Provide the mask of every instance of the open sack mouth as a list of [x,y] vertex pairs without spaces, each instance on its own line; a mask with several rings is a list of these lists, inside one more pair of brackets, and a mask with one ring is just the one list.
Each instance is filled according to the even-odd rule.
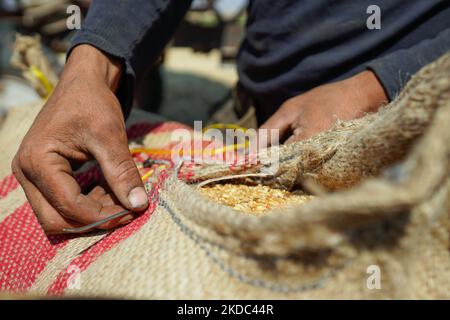
[[230,207],[240,212],[248,214],[252,214],[257,216],[266,214],[272,210],[290,207],[304,203],[312,199],[314,197],[299,190],[295,191],[290,191],[272,188],[268,186],[225,183],[227,184],[222,184],[208,185],[200,188],[200,192],[206,197],[212,200]]

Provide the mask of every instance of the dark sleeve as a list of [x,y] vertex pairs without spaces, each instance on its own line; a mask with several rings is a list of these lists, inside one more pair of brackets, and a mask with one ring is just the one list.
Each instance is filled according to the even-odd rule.
[[450,29],[442,30],[434,39],[427,39],[410,48],[396,51],[368,63],[367,67],[375,73],[383,85],[391,101],[397,96],[411,77],[424,66],[432,62],[450,50]]
[[157,59],[162,51],[173,35],[178,25],[191,5],[192,0],[93,0],[81,29],[75,35],[72,40],[68,55],[74,47],[80,44],[89,44],[123,61],[124,71],[117,95],[126,116],[131,106],[135,84],[145,72]]

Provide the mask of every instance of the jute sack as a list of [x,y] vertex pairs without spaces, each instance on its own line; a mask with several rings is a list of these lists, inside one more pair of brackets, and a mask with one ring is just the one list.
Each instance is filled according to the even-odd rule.
[[[415,75],[400,96],[382,111],[359,120],[338,124],[335,128],[312,139],[282,148],[280,170],[260,182],[289,189],[302,184],[307,179],[312,179],[323,193],[314,200],[293,208],[275,211],[261,217],[243,214],[202,197],[194,185],[181,182],[175,173],[162,180],[161,190],[150,199],[158,204],[150,219],[139,230],[91,263],[81,274],[82,284],[80,290],[65,289],[65,295],[102,296],[141,298],[247,299],[313,298],[450,298],[450,219],[450,126],[450,54],[447,54]],[[200,181],[230,173],[226,165],[198,169],[193,178]],[[245,171],[261,172],[261,165]],[[324,189],[338,190],[328,194]]]
[[[94,233],[80,237],[67,236],[45,237],[21,189],[9,173],[10,160],[39,107],[9,115],[0,133],[2,149],[0,192],[0,291],[24,292],[35,295],[63,295],[144,298],[447,298],[449,294],[449,149],[449,83],[450,59],[448,55],[424,69],[412,79],[400,97],[381,112],[356,121],[338,124],[335,128],[308,141],[281,148],[281,170],[261,180],[262,183],[289,189],[302,185],[309,179],[321,187],[315,189],[324,192],[317,199],[296,208],[274,212],[262,217],[247,216],[205,199],[196,190],[196,186],[179,181],[173,174],[160,176],[160,183],[150,195],[152,206],[146,213],[128,225],[108,233]],[[230,174],[230,167],[210,166],[194,172],[193,178],[199,180]],[[72,286],[70,280],[78,267],[80,286]],[[377,281],[369,277],[378,267],[381,287],[377,290]],[[167,130],[154,131],[153,136],[167,135]],[[261,165],[246,171],[262,171]],[[330,194],[321,189],[342,190]]]
[[[139,230],[146,223],[154,209],[155,205],[151,203],[147,211],[137,218],[130,224],[109,232],[94,232],[83,235],[46,235],[39,224],[33,211],[20,185],[11,173],[11,161],[20,144],[23,137],[41,108],[42,103],[25,107],[11,109],[4,124],[0,129],[0,144],[1,148],[0,159],[0,295],[2,299],[10,294],[14,297],[28,295],[33,298],[51,295],[63,295],[65,287],[70,287],[73,272],[83,270],[93,261],[111,248]],[[152,148],[157,148],[163,151],[170,151],[170,137],[172,131],[187,127],[178,123],[165,121],[161,122],[161,118],[154,115],[133,110],[127,122],[127,135],[132,143],[143,140]],[[82,188],[91,187],[102,180],[100,168],[91,162],[75,173],[75,177]],[[142,160],[138,154],[134,160],[142,166]],[[156,192],[158,188],[151,188],[152,192]]]

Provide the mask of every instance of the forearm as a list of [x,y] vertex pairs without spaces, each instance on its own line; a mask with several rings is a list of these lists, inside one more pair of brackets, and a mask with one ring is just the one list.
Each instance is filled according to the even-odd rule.
[[123,70],[121,80],[117,94],[126,114],[130,105],[135,83],[156,60],[174,33],[179,23],[190,6],[191,0],[107,0],[97,0],[92,2],[90,9],[81,29],[73,38],[69,55],[73,54],[71,50],[81,44],[87,44],[97,48],[120,62]]
[[368,68],[374,72],[384,87],[390,99],[394,100],[411,77],[424,66],[432,62],[450,50],[450,29],[446,29],[438,34],[434,39],[427,39],[412,47],[407,49],[399,50],[388,55],[374,60],[368,64]]

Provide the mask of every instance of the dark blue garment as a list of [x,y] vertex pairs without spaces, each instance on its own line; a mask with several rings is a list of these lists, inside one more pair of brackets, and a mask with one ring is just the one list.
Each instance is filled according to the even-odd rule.
[[[412,75],[424,66],[450,50],[450,0],[255,0],[251,0],[248,9],[247,31],[237,59],[240,82],[255,100],[260,122],[268,118],[286,99],[304,92],[319,85],[349,77],[366,69],[374,70],[391,99],[395,97]],[[94,0],[82,28],[73,39],[72,46],[82,43],[88,43],[123,60],[126,69],[125,85],[118,94],[124,107],[129,105],[134,83],[155,60],[173,34],[178,24],[189,7],[191,1],[172,0]],[[366,11],[369,5],[378,5],[381,10],[381,30],[368,30],[366,23],[369,15]]]

